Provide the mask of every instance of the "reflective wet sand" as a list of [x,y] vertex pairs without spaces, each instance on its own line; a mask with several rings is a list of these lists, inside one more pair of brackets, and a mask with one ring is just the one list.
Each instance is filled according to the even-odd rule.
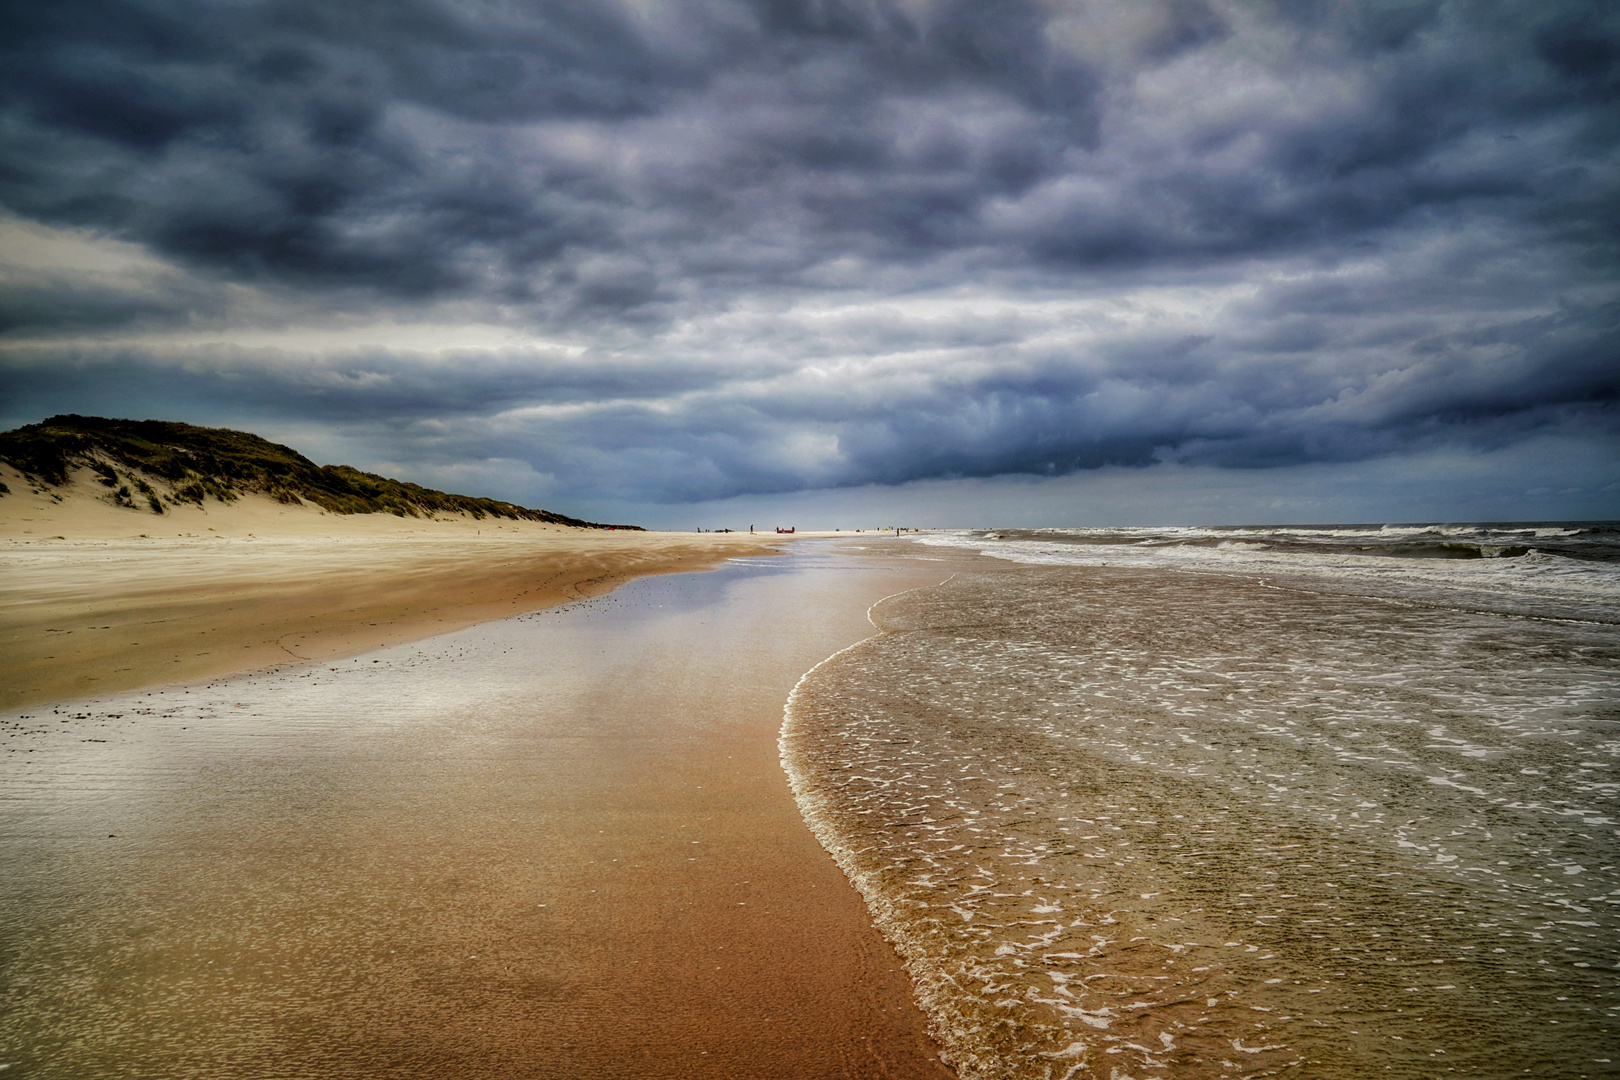
[[605,597],[321,666],[0,717],[0,1059],[9,1076],[934,1077],[948,1075],[935,1060],[903,971],[854,892],[803,825],[776,760],[782,700],[805,669],[872,630],[863,612],[878,597],[941,579],[937,564],[831,560],[803,543],[790,554],[700,574],[638,580]]

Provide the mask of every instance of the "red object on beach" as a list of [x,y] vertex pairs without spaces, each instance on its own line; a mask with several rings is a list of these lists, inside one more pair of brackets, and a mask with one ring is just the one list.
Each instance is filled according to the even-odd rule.
[[782,528],[778,527],[774,530],[779,534],[794,534],[796,527]]

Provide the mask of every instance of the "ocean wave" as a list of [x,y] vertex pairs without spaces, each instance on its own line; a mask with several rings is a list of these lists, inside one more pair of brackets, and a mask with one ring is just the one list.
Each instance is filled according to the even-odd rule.
[[963,530],[919,536],[918,543],[966,548],[994,558],[1033,565],[1081,565],[1171,569],[1283,579],[1294,585],[1381,596],[1401,596],[1417,602],[1538,617],[1620,623],[1620,534],[1601,523],[1548,525],[1224,527]]

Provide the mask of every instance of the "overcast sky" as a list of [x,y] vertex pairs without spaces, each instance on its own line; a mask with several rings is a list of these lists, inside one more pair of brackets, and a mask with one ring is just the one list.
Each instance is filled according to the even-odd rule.
[[1256,0],[57,0],[0,5],[0,427],[71,412],[245,427],[310,454],[454,490],[646,525],[1098,524],[1620,517],[1620,4],[1593,3]]

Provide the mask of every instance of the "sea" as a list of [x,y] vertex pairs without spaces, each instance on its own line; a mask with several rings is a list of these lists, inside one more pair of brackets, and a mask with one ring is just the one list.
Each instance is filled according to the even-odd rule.
[[802,812],[904,959],[943,1052],[962,1077],[1124,1080],[1219,1077],[1620,1077],[1620,523],[1579,523],[958,531],[918,535],[918,556],[957,556],[961,569],[938,585],[885,598],[869,614],[880,633],[829,658],[802,678],[787,705],[779,748]]

